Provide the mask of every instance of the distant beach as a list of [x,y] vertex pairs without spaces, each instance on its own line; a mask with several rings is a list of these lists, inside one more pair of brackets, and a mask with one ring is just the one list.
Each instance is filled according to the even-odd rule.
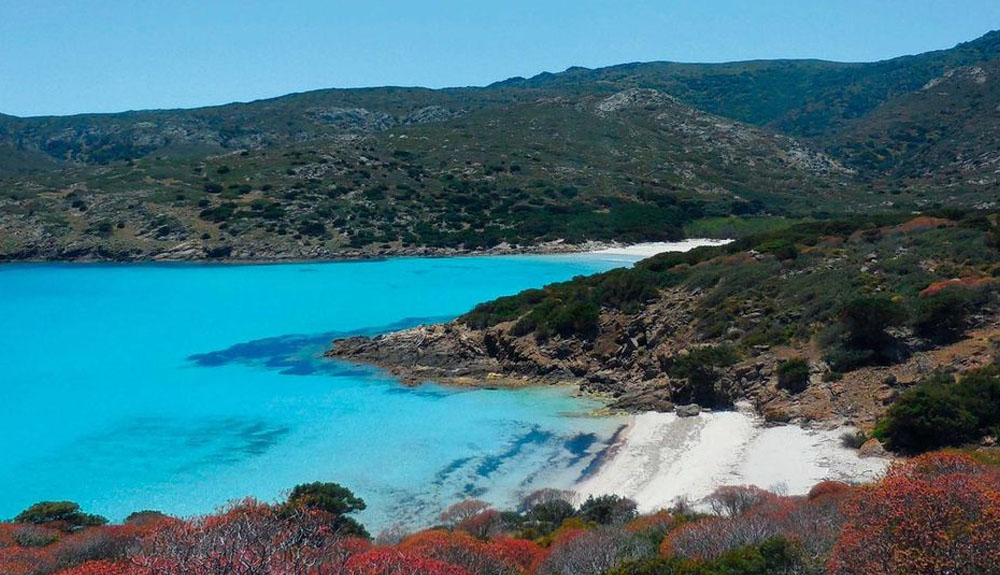
[[675,242],[651,242],[608,247],[587,252],[592,254],[599,255],[625,256],[646,258],[660,253],[671,252],[685,252],[696,248],[708,246],[721,246],[729,243],[733,240],[726,240],[693,238]]

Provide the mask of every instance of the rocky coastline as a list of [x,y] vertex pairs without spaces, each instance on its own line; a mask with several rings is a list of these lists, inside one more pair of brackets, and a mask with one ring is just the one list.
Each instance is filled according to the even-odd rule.
[[[458,320],[442,324],[426,325],[372,337],[353,337],[333,341],[327,357],[379,367],[409,386],[431,381],[446,385],[480,387],[518,387],[534,385],[573,385],[582,393],[602,398],[611,409],[636,413],[652,411],[694,415],[709,405],[691,404],[683,383],[667,375],[666,364],[710,343],[700,340],[695,330],[695,304],[703,294],[678,288],[665,291],[659,299],[633,315],[602,310],[599,335],[592,340],[556,337],[540,343],[535,337],[512,334],[513,321],[484,329],[474,329]],[[746,402],[769,424],[809,424],[827,427],[853,426],[868,431],[902,391],[937,369],[948,369],[959,372],[989,364],[997,353],[996,342],[1000,340],[1000,317],[991,316],[962,340],[951,345],[915,353],[904,362],[895,365],[863,367],[830,381],[827,367],[819,358],[811,364],[808,388],[796,394],[778,386],[776,369],[782,360],[812,353],[808,348],[784,346],[757,346],[734,365],[719,369],[716,390],[731,402]]]

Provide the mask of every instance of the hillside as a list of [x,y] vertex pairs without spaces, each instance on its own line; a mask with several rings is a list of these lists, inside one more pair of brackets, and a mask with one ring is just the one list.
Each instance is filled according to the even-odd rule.
[[918,90],[904,95],[885,103],[874,110],[861,121],[851,123],[837,136],[838,146],[834,152],[846,162],[865,170],[885,172],[893,181],[906,182],[918,181],[929,186],[944,186],[962,184],[975,188],[995,202],[998,183],[996,175],[1000,158],[996,145],[1000,140],[1000,62],[992,61],[981,65],[954,68],[928,82]]
[[570,383],[608,398],[613,406],[628,409],[670,411],[680,404],[722,409],[747,399],[768,419],[779,422],[821,420],[850,423],[869,430],[902,393],[937,369],[961,372],[990,363],[1000,354],[1000,313],[995,296],[1000,276],[1000,231],[996,218],[973,214],[956,219],[895,216],[803,224],[782,231],[749,237],[720,248],[701,248],[685,254],[661,254],[627,269],[577,279],[485,303],[451,323],[420,327],[373,338],[353,338],[334,342],[330,356],[381,365],[408,382],[433,380],[465,385],[486,381],[495,384]]
[[187,110],[161,110],[59,117],[18,118],[0,115],[0,260],[301,259],[484,250],[537,249],[547,241],[674,239],[692,221],[729,215],[825,218],[829,215],[996,205],[1000,194],[994,175],[996,81],[1000,33],[996,32],[950,49],[866,64],[807,61],[758,61],[723,64],[641,63],[512,79],[481,88],[321,90],[261,101]]
[[158,255],[178,258],[229,257],[244,259],[310,258],[373,252],[405,253],[407,247],[483,249],[505,243],[527,245],[548,241],[671,239],[680,237],[682,225],[700,217],[762,212],[803,214],[823,204],[834,210],[851,193],[850,170],[798,140],[697,111],[658,90],[628,90],[606,97],[550,98],[367,135],[347,134],[331,139],[203,157],[153,156],[118,166],[80,165],[11,182],[6,191],[7,217],[0,222],[8,258],[85,258],[140,259]]

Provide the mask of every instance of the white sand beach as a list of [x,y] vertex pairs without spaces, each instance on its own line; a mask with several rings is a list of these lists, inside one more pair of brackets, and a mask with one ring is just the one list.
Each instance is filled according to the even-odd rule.
[[724,240],[695,238],[674,242],[652,242],[618,246],[596,250],[587,253],[599,255],[650,257],[657,254],[667,252],[685,252],[699,247],[724,245],[729,243],[733,240]]
[[612,493],[636,499],[641,513],[668,507],[684,496],[696,504],[719,486],[752,484],[762,488],[778,488],[790,495],[805,494],[816,483],[827,479],[856,482],[874,480],[884,472],[889,463],[887,459],[858,457],[857,452],[841,446],[840,436],[851,429],[814,430],[792,425],[764,427],[761,420],[747,409],[737,411],[704,413],[694,417],[681,418],[672,413],[649,412],[633,416],[629,428],[602,467],[574,487],[579,497]]

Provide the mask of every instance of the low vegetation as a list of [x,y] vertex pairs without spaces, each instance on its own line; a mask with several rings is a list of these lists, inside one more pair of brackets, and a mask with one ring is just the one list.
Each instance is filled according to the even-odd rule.
[[952,374],[936,373],[905,392],[890,408],[876,429],[876,435],[885,440],[890,448],[907,453],[917,453],[952,446],[961,446],[987,436],[997,437],[1000,433],[1000,363],[969,372],[956,381]]
[[[861,366],[893,363],[902,360],[910,350],[905,343],[906,333],[922,337],[931,345],[953,341],[963,334],[973,313],[993,305],[1000,268],[1000,252],[989,244],[990,234],[997,230],[996,214],[948,213],[953,219],[894,215],[810,222],[743,238],[721,248],[702,248],[679,254],[664,254],[639,262],[635,267],[559,283],[480,305],[459,320],[478,330],[515,320],[515,334],[533,333],[540,341],[552,336],[593,338],[599,327],[600,310],[636,313],[667,289],[679,288],[702,293],[697,305],[700,331],[705,341],[724,341],[742,350],[761,345],[773,345],[816,338],[832,371],[845,372]],[[786,383],[801,384],[803,365],[792,362],[781,368],[787,371]]]
[[818,484],[805,496],[778,495],[752,486],[722,487],[705,500],[705,512],[695,512],[683,501],[672,509],[639,516],[632,501],[614,496],[592,498],[574,507],[567,492],[543,489],[528,496],[516,511],[496,511],[480,500],[461,501],[442,513],[439,527],[412,533],[400,527],[389,528],[373,540],[352,526],[344,530],[343,514],[364,508],[363,501],[336,483],[299,485],[285,503],[267,504],[250,499],[234,502],[212,515],[182,521],[149,510],[131,515],[122,525],[88,525],[69,528],[62,515],[30,514],[38,523],[0,523],[0,571],[7,575],[343,575],[756,575],[783,573],[836,575],[917,573],[994,574],[1000,558],[1000,473],[996,467],[963,454],[941,452],[895,463],[883,480],[859,487],[829,481]]

